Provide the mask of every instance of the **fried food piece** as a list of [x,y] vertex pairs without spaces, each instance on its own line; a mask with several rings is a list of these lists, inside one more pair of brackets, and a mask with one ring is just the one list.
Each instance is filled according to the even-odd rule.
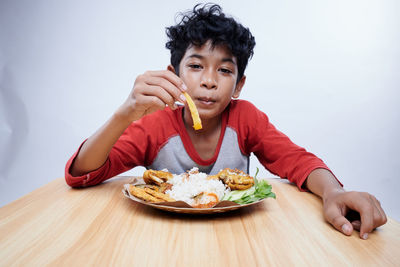
[[[160,186],[147,184],[139,184],[135,185],[136,187],[141,188],[149,188],[158,192],[162,192],[160,190]],[[162,193],[164,193],[163,191]]]
[[172,198],[166,194],[158,192],[154,190],[147,188],[145,188],[144,191],[149,194],[157,198],[163,200],[161,201],[172,202],[176,200]]
[[168,183],[163,183],[158,189],[157,191],[163,193],[164,193],[168,190],[170,190],[173,186],[172,184]]
[[249,188],[253,186],[252,184],[237,184],[229,183],[227,184],[231,190],[244,190]]
[[130,185],[129,190],[131,194],[132,195],[138,198],[146,201],[155,203],[160,202],[170,202],[175,201],[175,200],[167,195],[168,194],[161,193],[149,188],[143,188],[137,187],[133,185]]
[[249,188],[253,186],[254,184],[254,178],[250,176],[242,171],[237,169],[233,170],[229,168],[226,168],[222,170],[216,175],[223,181],[224,185],[225,184],[232,190],[244,190]]
[[148,170],[146,170],[143,175],[143,179],[146,184],[155,184],[159,186],[161,186],[161,184],[173,178],[173,177],[172,173],[164,171]]
[[192,99],[188,93],[187,92],[183,92],[183,94],[185,97],[187,101],[191,115],[193,122],[193,128],[196,130],[202,129],[201,119],[200,119],[198,111]]
[[144,188],[140,188],[133,185],[130,185],[129,190],[131,194],[132,195],[140,199],[150,202],[160,202],[163,200],[156,199],[158,198],[152,196],[145,192]]

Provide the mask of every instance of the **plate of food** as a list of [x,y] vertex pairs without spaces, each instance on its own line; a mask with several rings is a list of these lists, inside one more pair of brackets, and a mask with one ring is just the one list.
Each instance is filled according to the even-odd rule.
[[141,178],[136,178],[130,183],[124,185],[123,192],[126,197],[136,202],[159,209],[178,213],[205,214],[219,213],[229,211],[256,204],[269,197],[275,198],[275,194],[271,191],[272,187],[266,180],[258,179],[251,176],[237,169],[233,170],[228,168],[221,170],[217,175],[208,175],[201,172],[196,167],[184,173],[180,174],[173,174],[165,170],[146,170]]

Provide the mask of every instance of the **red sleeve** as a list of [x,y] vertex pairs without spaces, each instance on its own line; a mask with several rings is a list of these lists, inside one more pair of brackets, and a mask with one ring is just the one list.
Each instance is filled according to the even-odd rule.
[[105,163],[98,169],[81,176],[75,177],[71,175],[70,170],[71,166],[77,155],[82,145],[68,161],[65,170],[65,177],[67,184],[73,187],[84,187],[98,184],[130,169],[137,166],[149,166],[157,155],[159,144],[163,143],[165,139],[171,131],[170,117],[164,111],[159,111],[144,117],[140,120],[136,121],[129,126],[114,145]]
[[300,190],[306,190],[304,183],[309,174],[315,169],[320,168],[330,170],[323,161],[313,154],[307,151],[303,148],[295,144],[284,134],[275,128],[270,122],[266,114],[257,109],[254,105],[246,101],[240,101],[236,108],[241,110],[235,113],[239,115],[238,122],[239,134],[245,138],[240,138],[239,143],[243,152],[244,150],[247,155],[253,152],[264,167],[272,173],[282,178],[286,178],[297,185]]

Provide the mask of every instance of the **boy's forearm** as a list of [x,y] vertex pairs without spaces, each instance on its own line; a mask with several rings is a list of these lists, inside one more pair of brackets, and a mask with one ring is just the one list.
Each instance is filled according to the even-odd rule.
[[97,169],[103,165],[107,158],[113,146],[117,141],[127,127],[130,125],[131,121],[117,113],[115,113],[107,122],[90,137],[87,140],[82,146],[71,167],[70,171],[73,176],[79,176],[85,174],[89,172]]
[[309,175],[306,181],[306,185],[309,190],[323,199],[325,199],[330,193],[340,191],[345,191],[336,179],[331,172],[325,169],[314,169]]

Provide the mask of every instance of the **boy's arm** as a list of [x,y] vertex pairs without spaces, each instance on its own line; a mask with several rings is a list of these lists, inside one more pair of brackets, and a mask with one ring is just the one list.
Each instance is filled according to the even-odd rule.
[[[360,238],[367,239],[369,234],[374,229],[386,223],[387,219],[385,213],[382,208],[379,201],[371,194],[363,192],[348,192],[343,189],[330,171],[323,169],[316,169],[310,173],[306,181],[306,185],[309,190],[323,199],[323,210],[325,219],[339,231],[347,235],[351,235],[353,229],[360,230]],[[345,216],[349,214],[352,211],[359,212],[360,218],[350,222]]]
[[[337,229],[345,234],[350,235],[354,229],[360,230],[360,236],[363,237],[377,227],[384,224],[387,220],[385,214],[376,198],[368,193],[352,192],[347,192],[343,189],[338,181],[323,162],[313,154],[308,152],[303,148],[296,145],[285,135],[274,127],[269,121],[268,117],[262,112],[249,103],[242,101],[240,112],[238,112],[238,125],[234,125],[240,130],[240,136],[244,136],[240,145],[247,154],[254,153],[262,165],[272,173],[280,177],[284,177],[298,186],[302,190],[306,186],[309,190],[322,198],[324,207],[324,215],[327,221]],[[361,214],[361,219],[348,221],[344,216],[352,214],[352,211],[356,211]]]
[[69,170],[72,176],[80,176],[101,167],[105,162],[113,146],[128,126],[134,121],[157,110],[164,109],[167,104],[171,109],[176,109],[175,101],[179,101],[183,102],[184,98],[181,94],[186,88],[181,79],[171,71],[167,70],[163,71],[149,71],[137,77],[133,88],[130,94],[126,100],[121,106],[105,124],[90,137],[87,140],[82,146]]
[[128,127],[131,122],[116,112],[107,122],[90,137],[87,140],[82,146],[77,155],[70,169],[70,174],[73,176],[81,176],[92,171],[97,169],[103,165],[107,158],[113,146],[124,131]]

